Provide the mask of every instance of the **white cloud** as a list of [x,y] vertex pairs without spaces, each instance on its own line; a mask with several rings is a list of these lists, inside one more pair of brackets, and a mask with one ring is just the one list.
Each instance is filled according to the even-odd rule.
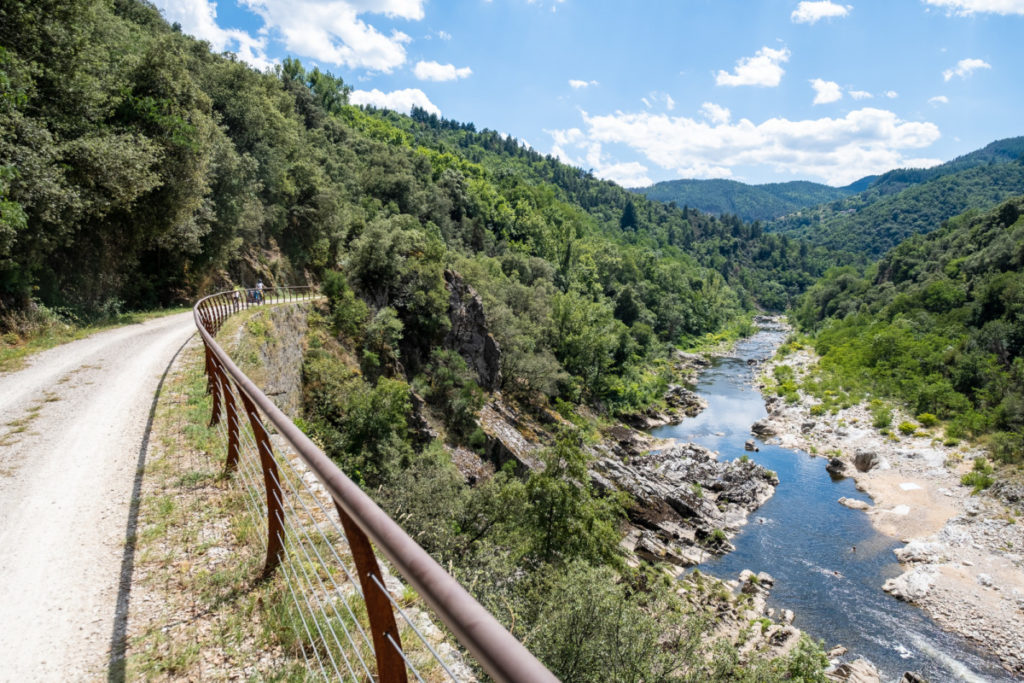
[[225,29],[219,26],[216,20],[216,4],[207,0],[156,0],[156,4],[162,11],[167,21],[179,23],[185,32],[209,43],[216,52],[234,51],[241,60],[260,70],[268,68],[274,63],[265,54],[266,37],[256,38],[244,31],[237,29]]
[[[389,73],[406,62],[405,44],[412,40],[408,35],[394,28],[387,36],[359,18],[366,14],[381,14],[392,19],[419,20],[424,17],[423,6],[425,0],[239,0],[242,4],[259,15],[266,22],[261,32],[281,41],[288,52],[325,63]],[[181,0],[161,0],[166,3]]]
[[652,107],[652,106],[651,102],[645,97],[641,97],[641,101],[648,109]]
[[647,167],[637,162],[622,163],[602,165],[595,168],[595,173],[600,177],[611,180],[624,187],[646,187],[652,185],[653,181],[647,174]]
[[810,82],[816,94],[812,104],[824,104],[839,101],[842,97],[842,91],[840,87],[836,82],[828,81],[818,78],[814,78]]
[[369,105],[379,108],[384,108],[408,114],[414,106],[420,107],[430,113],[441,115],[441,110],[433,104],[422,90],[410,88],[385,93],[377,89],[368,91],[362,90],[356,90],[352,91],[349,98],[351,103],[357,105]]
[[849,90],[849,94],[854,100],[870,99],[874,97],[870,92],[859,90]]
[[[718,122],[646,112],[597,115],[582,113],[586,130],[551,131],[560,157],[572,160],[566,151],[569,146],[588,151],[588,162],[595,158],[594,145],[623,144],[635,150],[649,162],[683,177],[729,177],[735,168],[753,166],[766,167],[777,173],[800,177],[816,177],[836,185],[845,184],[864,176],[902,166],[932,166],[939,160],[908,157],[904,151],[926,147],[940,138],[939,128],[933,123],[903,121],[894,112],[873,108],[864,108],[850,112],[843,117],[797,120],[771,118],[756,124],[745,118],[733,123],[719,117]],[[601,168],[614,168],[618,163],[589,164],[601,175]],[[701,111],[707,117],[716,112],[716,105],[704,106]],[[597,149],[597,161],[603,161]]]
[[568,82],[573,89],[577,89],[586,88],[590,86],[596,86],[600,84],[595,80],[590,80],[590,81],[575,79],[570,79]]
[[742,58],[738,60],[733,74],[720,69],[716,75],[716,84],[730,86],[750,85],[772,87],[778,86],[784,71],[780,64],[788,61],[791,53],[788,48],[773,49],[766,46],[761,48],[753,57]]
[[665,94],[665,98],[666,108],[670,111],[674,110],[675,106],[675,102],[673,98],[669,94]]
[[1024,0],[923,0],[929,5],[946,8],[949,13],[965,16],[980,13],[993,13],[1003,15],[1017,14],[1024,15]]
[[471,67],[465,67],[457,68],[452,64],[441,64],[435,61],[419,61],[414,68],[414,75],[420,80],[434,81],[439,82],[450,81],[468,77],[472,74]]
[[933,105],[946,104],[950,103],[948,97],[943,95],[942,95],[931,97],[928,101],[928,103]]
[[704,102],[701,107],[701,114],[713,124],[723,124],[728,123],[731,117],[731,113],[729,109],[710,102]]
[[955,76],[962,78],[967,78],[974,71],[978,69],[990,69],[991,65],[981,59],[971,58],[967,58],[959,61],[955,67],[948,69],[943,72],[943,79],[948,82]]
[[448,41],[452,39],[452,34],[443,30],[439,30],[437,34],[438,38],[442,40]]
[[886,98],[893,99],[897,98],[899,95],[897,91],[891,90],[887,90],[884,94]]
[[801,1],[791,15],[791,21],[798,23],[806,23],[813,24],[824,18],[843,17],[847,16],[852,7],[848,5],[845,6],[836,4],[828,0],[822,0],[820,1]]
[[[565,130],[545,130],[551,135],[554,142],[551,153],[565,163],[581,168],[592,169],[597,176],[615,181],[625,187],[645,187],[654,183],[647,174],[647,167],[638,162],[612,163],[605,163],[601,143],[587,141],[583,132],[578,127]],[[575,156],[568,151],[566,147],[576,147],[582,156]]]

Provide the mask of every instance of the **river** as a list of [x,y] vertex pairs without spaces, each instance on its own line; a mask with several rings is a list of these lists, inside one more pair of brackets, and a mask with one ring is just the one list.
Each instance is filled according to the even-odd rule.
[[[700,570],[723,579],[736,579],[741,570],[765,571],[777,579],[768,605],[795,611],[794,625],[831,647],[839,643],[876,664],[885,681],[897,681],[904,671],[917,671],[932,681],[1015,681],[997,662],[962,637],[942,629],[917,608],[889,596],[880,589],[885,580],[901,573],[892,550],[901,545],[898,540],[875,532],[865,514],[837,504],[838,497],[871,500],[855,488],[852,479],[833,481],[825,469],[826,459],[758,441],[759,452],[746,454],[778,474],[780,483],[773,497],[750,516],[750,523],[732,540],[737,550],[700,566]],[[741,458],[753,422],[766,416],[763,398],[753,384],[755,368],[747,361],[768,359],[786,334],[778,329],[765,329],[736,345],[733,356],[715,359],[712,366],[701,373],[696,390],[709,404],[704,412],[679,424],[653,430],[653,436],[694,442],[718,452],[721,459]]]

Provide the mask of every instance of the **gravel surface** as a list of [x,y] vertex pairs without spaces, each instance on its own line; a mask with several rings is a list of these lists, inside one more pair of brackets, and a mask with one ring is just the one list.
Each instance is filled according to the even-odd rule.
[[0,549],[0,596],[4,596],[0,620],[0,681],[106,679],[112,648],[116,656],[123,634],[133,549],[125,540],[134,533],[133,499],[145,459],[154,396],[173,357],[194,332],[191,311],[107,331],[37,354],[22,371],[0,375]]

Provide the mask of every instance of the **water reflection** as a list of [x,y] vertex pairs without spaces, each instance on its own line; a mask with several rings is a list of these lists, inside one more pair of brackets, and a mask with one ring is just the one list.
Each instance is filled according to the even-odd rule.
[[[751,521],[733,541],[737,551],[701,565],[701,570],[723,578],[736,578],[741,570],[767,571],[777,579],[769,605],[795,611],[795,625],[829,645],[841,644],[876,663],[885,680],[898,680],[904,671],[914,670],[934,681],[957,680],[1013,680],[994,659],[980,652],[964,639],[941,629],[918,609],[892,598],[880,589],[885,580],[900,573],[892,551],[900,543],[873,530],[865,514],[836,504],[839,497],[871,501],[847,479],[833,481],[824,468],[825,460],[796,451],[758,442],[760,452],[746,454],[779,475],[780,483],[774,496],[750,516]],[[735,357],[719,359],[701,374],[696,390],[708,403],[708,408],[695,418],[653,431],[654,436],[697,442],[730,460],[742,456],[751,423],[767,415],[759,392],[751,389],[753,371],[747,360],[767,358],[784,337],[781,331],[764,331],[738,345]]]

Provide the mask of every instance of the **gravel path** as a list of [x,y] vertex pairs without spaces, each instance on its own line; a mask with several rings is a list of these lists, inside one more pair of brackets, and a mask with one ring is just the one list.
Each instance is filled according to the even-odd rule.
[[23,370],[0,375],[0,636],[0,681],[89,680],[118,676],[119,664],[110,657],[121,648],[134,546],[125,544],[134,524],[133,496],[138,485],[148,443],[150,417],[156,392],[173,357],[194,332],[191,311],[107,331],[37,354]]

